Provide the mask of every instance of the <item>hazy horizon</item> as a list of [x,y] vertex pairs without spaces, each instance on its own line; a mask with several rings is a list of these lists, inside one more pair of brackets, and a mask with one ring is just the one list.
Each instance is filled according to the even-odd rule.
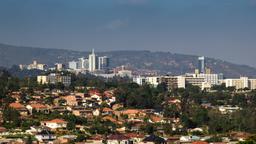
[[208,57],[217,58],[234,63],[240,64],[244,64],[256,67],[255,59],[256,47],[256,0],[193,0],[189,1],[183,0],[163,0],[159,1],[153,0],[110,0],[106,1],[94,0],[78,0],[74,1],[64,0],[10,0],[6,1],[2,0],[0,3],[0,43],[18,46],[23,46],[45,48],[51,48],[66,49],[78,51],[89,51],[93,48],[97,51],[130,50],[140,50],[159,51],[183,54],[199,55],[203,55]]

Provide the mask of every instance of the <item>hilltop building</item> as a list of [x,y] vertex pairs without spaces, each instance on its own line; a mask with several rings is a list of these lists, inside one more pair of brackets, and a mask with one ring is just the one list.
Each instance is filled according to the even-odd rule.
[[91,72],[92,72],[96,71],[97,67],[97,57],[94,52],[94,50],[93,48],[91,55],[90,53],[88,60],[89,58],[89,69],[87,69]]
[[26,65],[21,64],[19,65],[20,69],[26,69],[30,70],[34,69],[41,70],[46,70],[47,66],[46,64],[42,64],[38,63],[35,59],[32,64]]
[[103,57],[98,57],[98,70],[103,70],[104,71],[108,69],[109,65],[109,58],[106,56],[101,56]]
[[101,71],[106,72],[108,70],[109,66],[109,58],[106,56],[104,56],[98,57],[95,53],[93,49],[91,54],[89,54],[88,58],[83,58],[85,57],[80,58],[79,57],[77,61],[70,61],[68,65],[68,68],[71,70],[78,72],[84,72],[88,71],[92,73],[94,73],[98,71]]
[[199,73],[205,73],[205,57],[203,56],[201,57],[199,57],[198,60],[198,67]]

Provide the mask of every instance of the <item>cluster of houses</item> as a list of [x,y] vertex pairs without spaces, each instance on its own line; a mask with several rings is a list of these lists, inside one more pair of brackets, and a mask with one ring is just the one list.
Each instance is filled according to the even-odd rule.
[[[68,113],[80,117],[85,118],[89,121],[93,121],[96,117],[100,117],[102,121],[106,121],[114,123],[116,125],[115,134],[99,135],[101,134],[91,135],[82,143],[94,143],[123,144],[130,144],[139,143],[143,144],[158,143],[170,143],[179,142],[190,143],[203,141],[203,138],[195,136],[186,136],[162,137],[155,135],[147,135],[141,132],[141,127],[146,126],[146,123],[159,124],[156,132],[162,136],[164,135],[164,129],[162,124],[170,124],[168,128],[174,131],[182,128],[179,118],[168,118],[163,116],[163,112],[152,109],[132,109],[126,108],[121,104],[116,104],[116,98],[114,95],[114,90],[107,90],[101,93],[98,89],[90,88],[87,93],[62,91],[58,90],[34,91],[34,94],[25,104],[22,100],[22,92],[12,92],[8,95],[16,100],[9,104],[9,107],[18,111],[23,120],[25,120],[32,117],[34,113],[41,113],[48,114],[54,112],[56,112],[61,115]],[[77,138],[77,136],[68,132],[67,131],[68,121],[60,118],[50,119],[45,119],[40,121],[40,126],[32,126],[28,129],[24,131],[15,131],[15,134],[20,134],[33,135],[38,143],[68,143]],[[10,139],[4,138],[4,136],[13,134],[13,130],[12,132],[0,126],[0,143],[8,143],[22,141],[22,139]],[[178,99],[171,98],[165,102],[171,105],[177,105],[179,108],[181,101]],[[237,110],[238,108],[219,107],[219,109],[223,114]],[[86,129],[90,129],[91,126],[75,125],[75,128],[86,132]],[[52,103],[46,103],[45,101],[46,97],[52,97]],[[0,123],[3,122],[2,116],[0,116]],[[125,125],[129,122],[129,126]]]

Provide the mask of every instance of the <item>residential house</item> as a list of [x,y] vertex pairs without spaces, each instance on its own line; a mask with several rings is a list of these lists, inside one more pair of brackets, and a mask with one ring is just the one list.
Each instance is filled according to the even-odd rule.
[[146,144],[167,144],[167,141],[165,139],[158,136],[152,134],[152,135],[149,136],[143,139],[143,143]]
[[141,110],[137,109],[129,109],[121,111],[121,115],[126,115],[129,117],[127,118],[131,120],[134,119],[144,119],[146,115],[146,113]]
[[91,137],[87,139],[85,143],[88,144],[102,144],[105,138],[103,137],[105,136],[99,135],[93,135],[95,136],[91,136]]
[[26,107],[29,111],[30,114],[33,114],[33,112],[38,112],[48,114],[49,112],[50,111],[48,106],[43,104],[35,103],[33,103],[26,106]]
[[141,142],[143,141],[141,140],[143,140],[145,136],[143,134],[135,133],[125,133],[124,135],[130,139],[130,143],[131,142],[134,144]]
[[68,106],[77,106],[82,104],[83,98],[80,96],[72,95],[68,95],[70,96],[66,96],[62,98],[65,99]]
[[107,137],[107,144],[130,144],[129,137],[126,136],[121,134],[113,134]]
[[27,116],[28,115],[28,111],[25,106],[19,103],[15,102],[14,103],[10,103],[9,106],[9,107],[14,109],[18,111],[19,112],[21,116]]
[[85,107],[73,107],[72,110],[72,114],[75,114],[73,115],[87,118],[91,119],[89,118],[93,118],[93,110],[84,108]]
[[54,120],[45,121],[41,121],[41,126],[45,126],[52,129],[65,128],[67,127],[67,123],[69,123],[61,119],[52,119]]
[[56,139],[56,137],[53,132],[50,131],[45,129],[46,130],[43,130],[35,135],[35,137],[39,142],[43,142],[48,143],[46,142],[52,141]]
[[103,116],[108,115],[112,115],[113,114],[113,110],[109,108],[105,107],[102,109],[102,114]]

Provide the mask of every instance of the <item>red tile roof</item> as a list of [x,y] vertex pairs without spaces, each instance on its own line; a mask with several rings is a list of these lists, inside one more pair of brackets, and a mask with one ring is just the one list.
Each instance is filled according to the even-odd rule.
[[108,140],[127,140],[130,138],[125,136],[126,135],[118,134],[113,134],[109,136],[108,135]]
[[61,119],[52,119],[54,120],[46,121],[42,121],[45,123],[59,123],[57,124],[63,123],[67,123],[67,122]]
[[104,107],[102,111],[105,112],[112,112],[113,110],[109,108],[105,107]]
[[32,108],[39,109],[46,109],[48,107],[46,105],[40,104],[32,104],[30,105]]
[[194,141],[196,142],[192,142],[192,144],[209,144],[207,142],[201,141]]
[[124,114],[137,114],[141,112],[140,110],[134,109],[128,109],[121,112]]
[[9,107],[16,109],[21,109],[25,108],[25,106],[19,103],[13,103],[9,104]]
[[126,137],[133,138],[142,138],[146,137],[142,134],[134,133],[128,133],[124,134]]

